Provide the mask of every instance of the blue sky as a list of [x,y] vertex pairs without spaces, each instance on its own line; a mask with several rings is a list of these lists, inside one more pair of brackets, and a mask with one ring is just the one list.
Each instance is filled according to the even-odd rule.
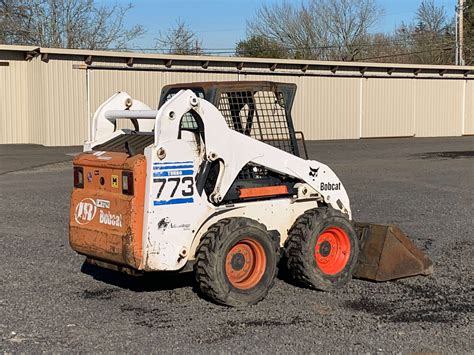
[[[152,48],[160,31],[164,31],[176,24],[177,20],[180,19],[188,24],[191,29],[195,31],[202,40],[204,48],[233,48],[238,40],[245,38],[246,20],[253,17],[257,8],[264,4],[279,2],[281,0],[136,0],[130,1],[108,0],[99,0],[98,3],[109,4],[122,4],[132,3],[134,7],[127,15],[127,24],[141,24],[147,30],[147,34],[140,39],[133,42],[131,46],[139,48]],[[385,13],[373,30],[380,32],[389,32],[402,22],[408,23],[412,21],[421,0],[375,0],[383,8]],[[454,11],[456,0],[435,0],[436,5],[445,7],[448,12],[449,16],[454,16]],[[298,5],[301,0],[294,0]]]

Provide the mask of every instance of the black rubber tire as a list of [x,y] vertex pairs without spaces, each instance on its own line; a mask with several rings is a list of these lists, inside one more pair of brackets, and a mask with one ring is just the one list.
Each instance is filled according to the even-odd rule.
[[[353,225],[346,215],[332,208],[324,207],[310,210],[299,216],[289,231],[287,240],[285,244],[285,255],[287,259],[287,266],[294,280],[298,283],[304,286],[324,291],[331,291],[342,287],[350,281],[358,260],[359,248],[359,242],[356,231]],[[317,241],[323,231],[332,226],[340,228],[346,233],[349,238],[350,244],[350,253],[349,258],[345,266],[339,273],[332,275],[322,272],[318,265],[314,256],[314,252]]]
[[[252,219],[240,217],[222,219],[211,226],[203,236],[197,249],[196,260],[194,268],[196,281],[201,292],[205,297],[219,304],[236,307],[255,304],[264,299],[273,284],[277,273],[280,248],[278,238],[269,233],[264,225]],[[266,257],[266,265],[264,273],[257,285],[249,289],[244,290],[234,287],[228,279],[225,268],[226,257],[229,251],[235,244],[244,239],[253,239],[262,246]]]

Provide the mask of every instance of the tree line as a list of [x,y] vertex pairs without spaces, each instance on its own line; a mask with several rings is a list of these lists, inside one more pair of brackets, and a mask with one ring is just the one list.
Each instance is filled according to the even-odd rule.
[[[253,18],[247,21],[246,37],[236,43],[228,53],[236,56],[299,59],[435,64],[453,64],[455,60],[456,27],[454,18],[450,17],[443,6],[437,6],[433,0],[422,0],[411,23],[402,23],[390,33],[374,32],[375,27],[383,17],[384,11],[375,0],[309,0],[300,3],[286,0],[278,3],[265,4],[258,8]],[[130,44],[146,32],[141,25],[125,26],[125,19],[132,5],[97,5],[94,0],[0,0],[0,43],[49,47],[127,50]],[[154,51],[175,54],[213,54],[203,47],[203,41],[184,21],[178,20],[175,26],[159,34],[154,46]],[[467,64],[474,64],[474,0],[466,0],[463,11],[464,25],[464,57]]]
[[[290,58],[323,60],[364,61],[427,64],[454,64],[456,45],[456,27],[454,18],[450,18],[444,6],[436,6],[433,0],[422,0],[412,23],[402,23],[391,33],[374,33],[373,28],[383,16],[384,12],[374,0],[311,0],[300,5],[289,2],[261,6],[253,20],[248,21],[247,37],[237,43],[236,54],[240,56],[263,56],[277,58]],[[473,63],[472,53],[474,37],[474,0],[468,0],[464,7],[465,31],[465,53],[466,63]]]

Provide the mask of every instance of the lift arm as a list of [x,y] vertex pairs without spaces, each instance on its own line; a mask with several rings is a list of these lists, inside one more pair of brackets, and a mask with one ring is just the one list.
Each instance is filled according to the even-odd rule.
[[158,147],[162,144],[171,140],[176,140],[179,133],[181,117],[189,111],[194,110],[204,125],[205,153],[204,159],[210,162],[218,160],[221,167],[215,188],[210,197],[213,202],[217,203],[221,201],[244,166],[250,162],[263,166],[270,170],[297,178],[306,183],[317,192],[328,205],[347,214],[351,217],[350,203],[345,188],[335,173],[326,165],[320,162],[312,160],[305,160],[262,142],[230,129],[218,109],[206,100],[198,98],[191,90],[182,90],[163,105],[157,114],[155,124],[155,143]]

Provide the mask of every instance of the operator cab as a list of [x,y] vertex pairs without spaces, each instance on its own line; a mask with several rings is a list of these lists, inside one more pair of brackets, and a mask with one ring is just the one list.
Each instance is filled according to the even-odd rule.
[[[162,88],[159,108],[181,90],[192,90],[198,97],[203,98],[213,104],[220,112],[231,129],[273,146],[293,155],[300,157],[300,153],[291,115],[291,111],[296,91],[296,85],[292,84],[263,81],[227,81],[223,82],[202,82],[168,85]],[[272,191],[280,190],[283,195],[291,195],[296,193],[294,186],[298,181],[291,177],[274,172],[250,162],[242,169],[221,203],[232,203],[241,201],[243,197],[242,191],[259,191],[253,189],[263,187],[273,187]],[[189,130],[200,134],[198,123],[191,114],[187,113],[182,119],[181,130]],[[208,195],[212,192],[219,172],[219,166],[216,161],[211,167],[205,188]],[[244,199],[249,200],[268,198],[268,195],[251,194]],[[303,136],[302,141],[305,154],[307,156]]]
[[[296,91],[296,85],[292,84],[263,81],[229,81],[227,82],[202,82],[168,85],[162,88],[159,107],[181,90],[191,89],[198,97],[203,98],[212,103],[220,112],[224,116],[229,128],[300,157],[299,149],[291,115],[291,111]],[[197,124],[190,114],[183,116],[182,129],[197,129]]]

